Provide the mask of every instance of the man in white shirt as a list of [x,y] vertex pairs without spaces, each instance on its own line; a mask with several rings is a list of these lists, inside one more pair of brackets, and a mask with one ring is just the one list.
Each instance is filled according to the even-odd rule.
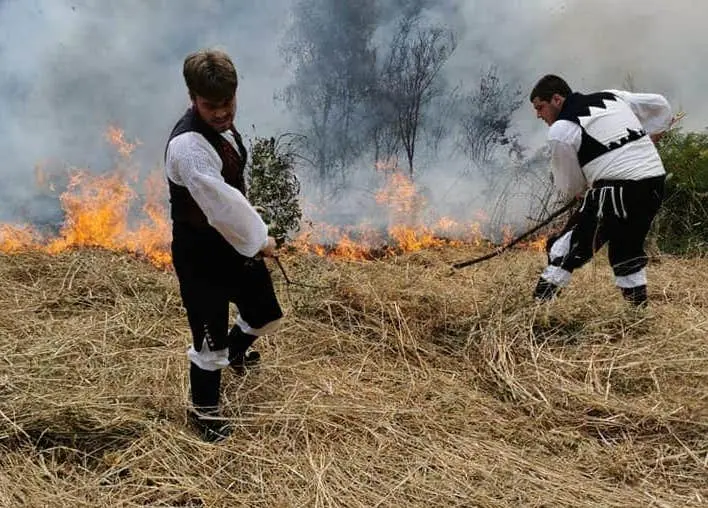
[[539,279],[533,295],[540,301],[550,300],[569,282],[573,271],[588,262],[596,251],[606,243],[616,283],[626,300],[635,305],[643,305],[647,302],[646,277],[647,256],[644,251],[644,242],[663,199],[665,170],[654,143],[672,124],[672,110],[666,99],[660,95],[611,90],[586,95],[573,92],[563,79],[554,75],[545,75],[536,85],[529,97],[539,117],[550,126],[548,137],[551,152],[553,181],[558,190],[568,198],[583,196],[582,205],[563,231],[547,246],[549,263]]
[[[270,276],[262,257],[274,255],[275,243],[262,219],[246,198],[244,171],[248,154],[233,124],[236,105],[237,73],[229,56],[221,51],[203,50],[186,56],[183,73],[192,104],[173,129],[165,152],[165,165],[169,188],[173,234],[172,249],[173,263],[180,285],[180,291],[194,341],[187,352],[190,362],[190,385],[193,408],[189,418],[207,441],[223,439],[231,430],[219,418],[219,400],[221,369],[230,365],[239,372],[259,360],[259,354],[249,349],[257,337],[275,332],[283,315],[275,294]],[[229,303],[235,303],[239,313],[233,327],[229,330]]]

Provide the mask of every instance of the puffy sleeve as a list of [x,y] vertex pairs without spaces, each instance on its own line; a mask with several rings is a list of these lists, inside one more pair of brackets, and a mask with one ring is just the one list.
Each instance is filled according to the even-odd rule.
[[221,175],[222,163],[218,154],[200,133],[188,132],[172,138],[168,146],[166,160],[166,170],[168,178],[176,184],[186,187],[212,226],[241,254],[248,257],[253,257],[266,246],[268,233],[267,226],[254,208],[240,191],[227,184]]
[[673,117],[672,109],[666,98],[659,94],[639,93],[617,90],[609,90],[630,106],[633,112],[649,135],[657,134],[668,130],[671,125]]
[[588,183],[580,166],[577,154],[579,149],[582,136],[582,131],[579,125],[567,120],[559,120],[554,122],[549,130],[548,141],[551,154],[551,158],[553,181],[555,186],[561,194],[568,198],[574,197],[586,190]]

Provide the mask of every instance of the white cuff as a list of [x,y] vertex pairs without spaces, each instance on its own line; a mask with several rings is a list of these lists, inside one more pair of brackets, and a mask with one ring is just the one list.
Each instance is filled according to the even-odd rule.
[[259,328],[252,328],[249,324],[245,322],[239,314],[236,318],[236,324],[241,330],[243,332],[250,335],[259,336],[268,335],[275,332],[279,327],[282,319],[277,319],[268,323],[263,326]]
[[567,257],[570,251],[570,244],[573,230],[567,232],[562,236],[555,241],[552,245],[549,254],[549,259],[554,260],[561,259]]
[[192,345],[187,351],[187,355],[192,363],[193,363],[203,370],[210,371],[214,371],[222,369],[229,366],[228,353],[228,348],[220,349],[222,350],[211,351],[205,339],[200,352],[196,351]]
[[563,287],[567,286],[570,281],[572,273],[557,266],[549,265],[544,271],[541,276],[544,280],[553,284],[559,287]]
[[620,288],[633,288],[646,285],[647,283],[646,269],[642,268],[641,270],[632,274],[624,276],[616,276],[615,279],[616,286]]

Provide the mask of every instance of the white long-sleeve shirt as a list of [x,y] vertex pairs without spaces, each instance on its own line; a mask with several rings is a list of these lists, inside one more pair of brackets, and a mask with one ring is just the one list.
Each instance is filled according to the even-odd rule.
[[589,107],[590,115],[578,116],[578,122],[560,119],[553,123],[549,129],[548,140],[551,151],[552,170],[555,187],[565,196],[575,196],[583,191],[596,180],[637,180],[663,175],[665,171],[658,152],[648,135],[627,143],[596,158],[581,167],[578,156],[583,140],[583,130],[606,147],[628,135],[627,129],[642,130],[651,135],[665,131],[671,126],[672,110],[667,100],[661,95],[612,90],[606,90],[619,99],[615,101],[604,101],[604,107]]
[[[247,257],[253,257],[267,245],[268,228],[258,213],[239,190],[227,184],[221,174],[223,164],[217,152],[202,134],[191,131],[176,136],[169,142],[166,157],[166,175],[174,183],[187,188],[192,197],[205,215],[209,224],[213,227],[241,254]],[[221,134],[238,152],[233,135],[229,130]]]

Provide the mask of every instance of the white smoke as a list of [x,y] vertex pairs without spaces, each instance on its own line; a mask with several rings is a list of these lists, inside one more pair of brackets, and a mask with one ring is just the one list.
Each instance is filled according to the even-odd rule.
[[[124,0],[116,3],[99,0],[0,0],[0,142],[2,185],[0,220],[11,220],[34,196],[33,167],[47,161],[101,171],[110,169],[114,154],[103,137],[109,123],[124,129],[128,140],[141,140],[135,156],[140,165],[148,169],[161,165],[164,143],[173,124],[189,104],[180,72],[184,56],[197,48],[218,46],[231,53],[240,72],[238,126],[245,135],[273,135],[293,129],[297,115],[274,98],[292,79],[279,50],[288,25],[294,0],[267,0],[260,2],[229,2],[225,0]],[[443,0],[427,2],[431,19],[446,21],[461,33],[457,50],[445,69],[449,82],[474,89],[484,68],[495,64],[502,76],[519,84],[525,95],[541,75],[550,72],[561,74],[579,91],[622,87],[630,83],[638,90],[665,93],[676,109],[687,111],[685,127],[702,130],[708,123],[708,103],[703,96],[706,87],[708,44],[702,25],[708,17],[708,3],[698,0],[564,0],[510,0],[502,1]],[[545,130],[525,100],[515,117],[514,129],[522,134],[522,143],[534,149],[544,143]],[[443,157],[439,160],[420,159],[437,168],[449,187],[459,187],[459,163]],[[462,194],[474,199],[475,194],[462,188]]]
[[0,0],[0,94],[0,151],[3,155],[0,169],[3,179],[4,206],[0,206],[0,219],[10,219],[31,200],[34,192],[33,168],[38,164],[66,165],[104,171],[111,169],[115,151],[106,142],[104,135],[109,124],[123,128],[127,139],[141,141],[134,156],[141,167],[151,169],[161,164],[165,141],[173,125],[190,104],[181,74],[183,60],[187,53],[203,47],[220,47],[232,54],[240,74],[238,122],[245,133],[253,133],[252,125],[265,134],[285,126],[281,106],[273,102],[273,94],[289,81],[278,53],[279,36],[287,16],[287,3],[275,6],[259,2],[244,9],[239,3],[203,0],[199,2],[188,0],[103,2],[99,0]]

